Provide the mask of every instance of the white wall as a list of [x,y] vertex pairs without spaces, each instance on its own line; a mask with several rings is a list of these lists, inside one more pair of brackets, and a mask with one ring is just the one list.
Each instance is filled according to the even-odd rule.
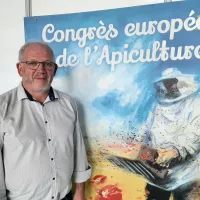
[[[0,82],[1,80],[0,89],[0,94],[16,86],[20,81],[15,65],[17,61],[17,56],[19,48],[23,45],[24,41],[24,33],[23,18],[25,15],[25,0],[0,0],[0,63]],[[58,14],[78,12],[108,9],[124,7],[146,4],[155,3],[162,3],[165,1],[163,0],[103,0],[53,0],[32,0],[32,16],[41,15]]]
[[25,9],[24,0],[20,0],[16,1],[12,0],[0,0],[0,94],[9,89],[12,88],[17,85],[20,79],[17,75],[15,64],[17,60],[17,54],[19,47],[23,44],[24,40],[23,24],[24,10]]
[[59,0],[50,2],[49,0],[33,0],[33,15],[42,15],[53,14],[68,13],[79,12],[90,11],[108,9],[133,6],[149,4],[154,3],[162,3],[165,1],[163,0],[71,0],[73,1],[65,0]]

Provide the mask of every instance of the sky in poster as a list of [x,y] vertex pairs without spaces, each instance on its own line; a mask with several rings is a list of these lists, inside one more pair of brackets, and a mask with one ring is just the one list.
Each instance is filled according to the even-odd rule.
[[25,29],[26,41],[33,41],[38,40],[47,42],[54,50],[59,69],[55,79],[54,84],[57,88],[74,96],[81,105],[82,109],[80,114],[85,116],[85,134],[92,135],[102,135],[110,133],[134,133],[146,119],[155,101],[155,91],[153,85],[153,81],[157,79],[165,69],[172,67],[177,69],[186,74],[194,74],[197,82],[199,78],[200,38],[199,36],[200,22],[198,19],[200,12],[198,1],[187,1],[185,2],[176,2],[165,4],[159,4],[110,10],[49,16],[45,16],[25,18]]

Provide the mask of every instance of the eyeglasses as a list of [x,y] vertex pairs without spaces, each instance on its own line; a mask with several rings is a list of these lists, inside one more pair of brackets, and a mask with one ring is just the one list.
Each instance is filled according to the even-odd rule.
[[41,63],[43,67],[47,70],[51,70],[55,68],[56,67],[56,63],[49,61],[45,61],[41,62],[37,61],[23,61],[25,62],[21,62],[19,63],[23,63],[27,64],[27,66],[29,69],[36,70],[39,66]]

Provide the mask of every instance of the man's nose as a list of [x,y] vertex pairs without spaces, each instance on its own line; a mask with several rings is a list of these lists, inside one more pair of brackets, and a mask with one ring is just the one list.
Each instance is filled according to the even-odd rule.
[[38,66],[37,71],[46,71],[45,68],[45,63],[41,62],[37,64],[39,65]]

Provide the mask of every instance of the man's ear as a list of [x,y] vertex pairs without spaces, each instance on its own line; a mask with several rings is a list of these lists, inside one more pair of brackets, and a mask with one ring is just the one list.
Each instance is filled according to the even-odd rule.
[[54,75],[55,77],[56,73],[57,69],[58,69],[58,65],[56,64],[55,63]]
[[19,76],[23,77],[22,76],[22,65],[19,63],[16,64],[16,65]]

